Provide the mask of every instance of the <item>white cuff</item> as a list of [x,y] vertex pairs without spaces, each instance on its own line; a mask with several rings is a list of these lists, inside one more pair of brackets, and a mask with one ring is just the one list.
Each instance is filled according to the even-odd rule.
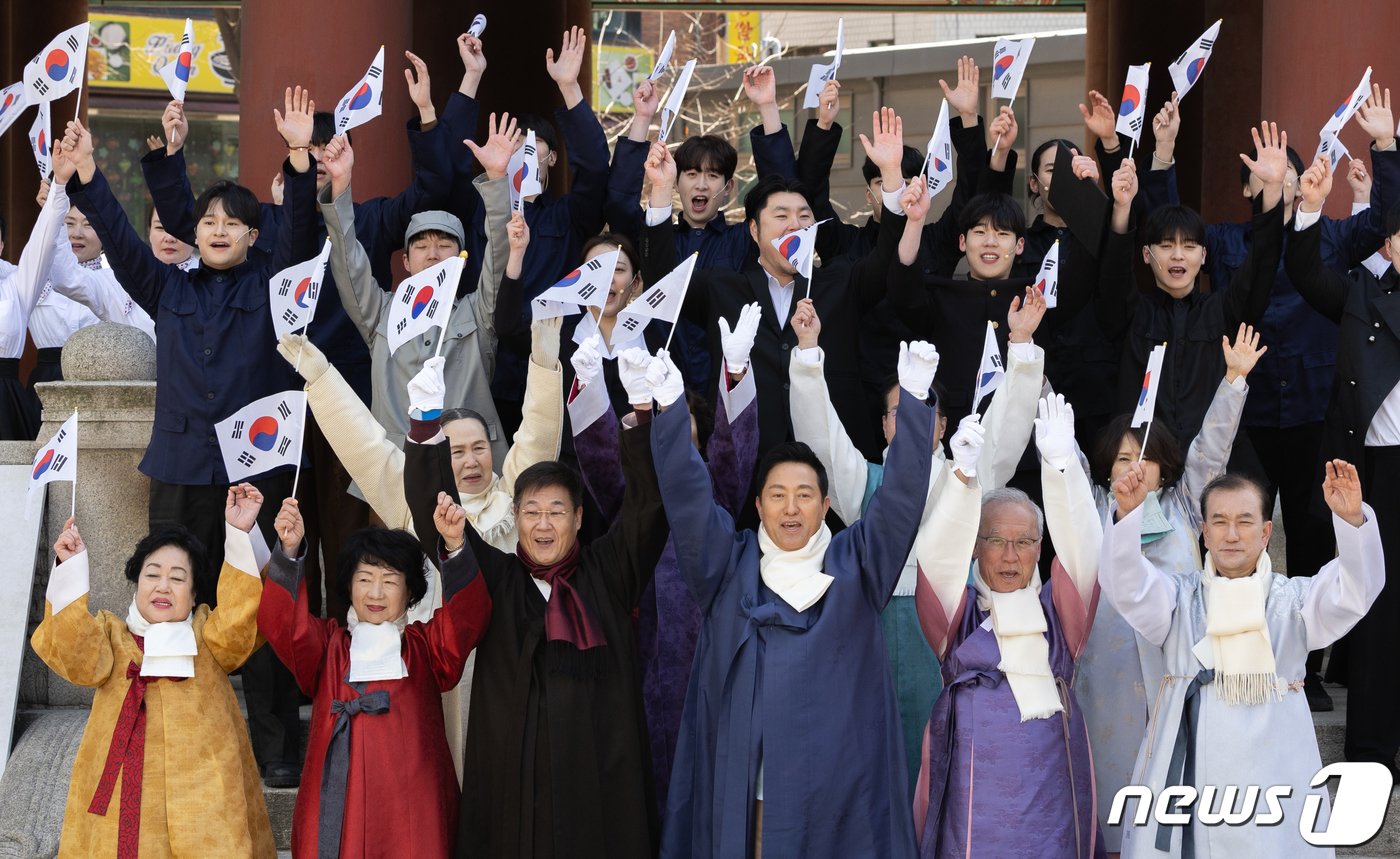
[[719,393],[725,407],[727,417],[730,424],[735,423],[739,417],[756,399],[756,385],[751,368],[731,390],[726,379],[722,377],[719,383]]
[[600,378],[594,382],[586,385],[566,404],[573,434],[576,437],[603,416],[611,411],[611,405],[601,373]]
[[1306,212],[1300,208],[1293,216],[1294,230],[1300,232],[1318,222],[1321,216],[1321,211],[1313,212]]
[[808,366],[821,366],[824,361],[824,355],[820,346],[805,348],[798,347],[795,351],[795,355],[800,362]]
[[1024,343],[1008,343],[1008,349],[1009,353],[1015,356],[1018,361],[1025,363],[1030,363],[1040,360],[1040,349],[1033,342],[1029,341]]
[[1237,391],[1247,392],[1248,388],[1247,382],[1245,376],[1240,376],[1228,384]]
[[1370,207],[1369,201],[1365,202],[1355,202],[1354,200],[1351,210],[1351,214],[1355,215],[1368,210]]
[[46,600],[50,603],[52,614],[57,615],[65,608],[90,591],[88,552],[84,550],[55,566],[51,573],[46,591]]
[[[225,562],[243,572],[258,578],[261,567],[258,565],[253,545],[253,540],[250,534],[226,522],[225,531]],[[254,532],[258,530],[256,522],[253,527]],[[267,555],[270,559],[270,550]]]
[[882,191],[882,198],[885,208],[894,213],[900,215],[904,215],[904,210],[900,202],[900,198],[907,187],[907,183],[902,182],[898,189],[892,191],[886,190]]
[[669,221],[672,216],[672,209],[668,207],[666,208],[658,208],[647,206],[645,214],[645,222],[647,226],[656,226]]
[[1373,151],[1396,151],[1397,147],[1395,138],[1387,147],[1383,148],[1376,147],[1373,142],[1372,146]]
[[254,561],[259,571],[265,569],[271,558],[272,553],[267,541],[260,528],[255,526],[249,535],[252,547]]

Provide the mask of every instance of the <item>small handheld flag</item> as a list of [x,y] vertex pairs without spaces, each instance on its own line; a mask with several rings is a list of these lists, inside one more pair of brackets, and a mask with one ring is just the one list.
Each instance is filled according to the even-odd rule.
[[994,392],[1004,379],[1005,370],[992,322],[987,321],[983,352],[978,372],[972,406],[974,412],[979,407],[984,397]]
[[525,141],[512,155],[507,165],[508,184],[512,212],[522,211],[524,199],[543,193],[539,175],[537,140],[533,129],[527,129]]
[[674,30],[672,30],[669,35],[665,44],[662,50],[656,59],[651,73],[648,75],[647,80],[656,82],[669,66],[670,59],[674,51],[676,39]]
[[1132,419],[1131,426],[1135,428],[1152,421],[1154,416],[1157,392],[1160,381],[1166,345],[1161,344],[1154,347],[1149,357],[1138,401]]
[[952,146],[949,122],[949,106],[945,98],[941,106],[933,134],[929,142],[922,173],[926,178],[928,195],[930,200],[951,184],[953,179]]
[[29,131],[28,135],[37,165],[42,179],[48,178],[52,172],[52,143],[50,129],[50,103],[40,101],[35,119]]
[[811,282],[815,252],[815,248],[818,229],[827,220],[823,220],[797,231],[773,239],[770,243],[796,270],[798,274],[807,280],[807,295],[810,296]]
[[487,19],[484,14],[478,13],[474,17],[472,22],[467,32],[471,36],[479,39],[486,29],[487,23]]
[[60,480],[73,482],[73,506],[75,510],[76,489],[78,414],[76,410],[62,425],[56,434],[35,455],[27,491],[27,513],[32,513],[36,490],[51,482]]
[[1338,134],[1345,125],[1357,111],[1371,93],[1371,80],[1372,68],[1368,65],[1360,81],[1349,96],[1339,105],[1323,126],[1321,136],[1325,136],[1329,133]]
[[455,299],[457,286],[464,267],[466,254],[463,252],[407,278],[399,284],[391,303],[387,331],[387,342],[391,354],[407,342],[437,327],[445,331]]
[[820,96],[827,82],[836,79],[842,61],[844,50],[844,18],[838,18],[838,25],[835,50],[833,61],[828,64],[813,64],[811,67],[804,97],[803,108],[812,109],[820,107]]
[[234,483],[284,465],[299,465],[301,458],[303,417],[305,413],[305,394],[301,391],[285,391],[257,399],[214,426],[229,482]]
[[2,136],[19,117],[28,105],[25,87],[22,80],[0,90],[0,136]]
[[994,50],[993,61],[993,79],[990,92],[994,98],[1002,98],[1014,102],[1035,43],[1035,38],[1026,38],[1019,41],[1001,38],[997,40]]
[[187,17],[177,54],[161,67],[159,74],[166,83],[174,100],[183,103],[193,68],[193,21]]
[[579,313],[584,306],[603,308],[606,304],[608,294],[620,255],[620,249],[614,249],[586,261],[555,284],[541,293],[532,303],[532,319],[536,321]]
[[1146,103],[1151,62],[1140,65],[1130,65],[1127,74],[1116,125],[1116,132],[1131,138],[1134,148],[1140,140],[1141,131],[1145,121]]
[[1043,261],[1036,279],[1035,287],[1042,293],[1045,299],[1047,308],[1052,308],[1057,305],[1058,289],[1058,262],[1060,243],[1057,239]]
[[1178,99],[1184,99],[1185,95],[1199,79],[1211,55],[1215,42],[1218,38],[1223,19],[1217,21],[1209,28],[1168,67]]
[[284,335],[309,325],[314,314],[331,248],[328,238],[320,253],[315,257],[278,272],[269,282],[270,291],[269,302],[276,336],[280,340]]
[[698,257],[697,252],[692,254],[649,289],[631,302],[618,314],[616,322],[621,329],[630,333],[638,332],[652,319],[662,320],[670,324],[673,330],[680,313]]
[[1314,156],[1314,160],[1324,154],[1328,156],[1331,170],[1335,174],[1342,157],[1351,157],[1349,151],[1341,141],[1337,132],[1324,132],[1320,139],[1318,148]]
[[697,60],[691,59],[682,68],[661,110],[661,116],[659,129],[658,142],[664,144],[684,102],[685,97]]
[[334,113],[335,133],[341,134],[381,115],[384,80],[384,47],[381,45],[370,67],[360,81],[347,92],[336,106]]
[[26,64],[22,76],[29,103],[46,102],[58,99],[80,88],[83,82],[86,56],[86,48],[89,36],[89,24],[85,22],[60,33]]

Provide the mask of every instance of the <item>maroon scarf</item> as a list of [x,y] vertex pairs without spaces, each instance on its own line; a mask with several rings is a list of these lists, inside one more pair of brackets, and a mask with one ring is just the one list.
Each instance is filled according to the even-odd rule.
[[551,641],[566,641],[581,651],[605,645],[607,640],[598,624],[591,615],[577,591],[571,585],[569,580],[577,569],[581,545],[576,540],[565,556],[552,565],[539,565],[528,557],[523,546],[518,544],[516,556],[531,576],[549,584],[552,590],[545,611],[546,638]]

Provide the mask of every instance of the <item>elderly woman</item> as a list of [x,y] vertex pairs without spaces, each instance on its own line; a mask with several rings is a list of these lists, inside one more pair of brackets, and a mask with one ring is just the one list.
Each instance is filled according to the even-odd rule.
[[[1089,630],[1097,597],[1098,547],[1102,532],[1087,476],[1075,456],[1073,410],[1060,395],[1041,400],[1035,426],[1042,467],[1045,516],[1020,490],[1002,489],[983,494],[975,479],[981,436],[976,422],[962,426],[952,443],[956,480],[949,481],[934,510],[934,527],[921,532],[916,544],[922,576],[915,592],[921,623],[941,665],[945,691],[934,707],[927,739],[926,767],[916,798],[916,819],[923,822],[920,845],[922,857],[983,856],[1086,857],[1105,855],[1094,811],[1094,791],[1087,732],[1070,681]],[[1049,582],[1043,587],[1036,570],[1047,518],[1058,550]],[[968,557],[973,559],[972,584],[968,584]]]
[[59,562],[49,578],[44,617],[31,640],[35,652],[62,679],[97,690],[73,768],[60,843],[60,857],[212,856],[273,857],[275,848],[247,730],[227,674],[240,667],[258,644],[256,616],[262,587],[250,534],[262,503],[262,493],[247,483],[228,489],[224,562],[217,582],[217,610],[199,602],[209,596],[199,578],[206,564],[205,549],[187,528],[171,525],[142,538],[125,567],[136,589],[124,619],[106,611],[88,613],[89,555],[71,517],[54,547]]
[[258,616],[258,626],[313,704],[308,750],[293,818],[292,846],[295,856],[354,857],[381,855],[388,844],[395,855],[446,858],[454,842],[459,791],[448,746],[440,695],[458,684],[466,659],[486,628],[491,604],[473,552],[463,543],[464,509],[445,500],[434,510],[433,523],[447,546],[455,549],[442,564],[443,607],[425,622],[409,622],[407,610],[427,593],[423,556],[416,537],[406,531],[372,527],[353,533],[341,551],[341,581],[351,606],[346,622],[312,616],[301,574],[304,525],[295,499],[285,500],[274,526],[281,541],[273,557]]

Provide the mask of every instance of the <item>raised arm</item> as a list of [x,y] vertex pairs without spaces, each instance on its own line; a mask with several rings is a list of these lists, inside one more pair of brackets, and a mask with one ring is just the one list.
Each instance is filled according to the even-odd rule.
[[468,656],[483,636],[490,618],[491,602],[471,542],[466,539],[465,532],[470,530],[465,510],[442,493],[432,516],[444,555],[439,558],[442,572],[442,607],[424,623],[423,632],[428,639],[432,670],[440,691],[445,693],[459,684]]
[[618,137],[614,145],[613,158],[609,173],[604,209],[604,216],[611,232],[625,235],[635,243],[640,241],[640,234],[644,223],[641,203],[644,175],[644,164],[650,149],[648,141],[651,121],[658,107],[659,93],[654,82],[644,79],[633,93],[633,117],[627,135]]
[[786,126],[781,122],[776,95],[776,74],[771,66],[757,65],[747,68],[743,75],[743,87],[745,94],[759,111],[761,123],[750,131],[750,143],[758,178],[775,175],[793,178],[797,177],[797,168],[792,141]]
[[[23,318],[27,318],[35,306],[46,283],[52,276],[56,281],[60,274],[72,276],[66,262],[71,259],[73,268],[80,269],[62,230],[64,217],[67,211],[67,199],[63,183],[73,174],[71,168],[64,172],[60,147],[54,146],[55,181],[23,248],[18,265],[6,282],[14,287],[14,298],[22,310]],[[22,341],[25,333],[21,330],[19,336]]]
[[262,503],[261,492],[247,483],[228,488],[225,513],[225,545],[224,560],[217,584],[217,605],[208,616],[202,629],[202,638],[211,655],[225,672],[231,672],[239,668],[260,645],[258,619],[263,583],[250,534],[257,526],[256,517]]
[[103,624],[88,611],[90,579],[88,554],[73,518],[69,518],[54,546],[57,561],[50,575],[45,597],[45,614],[29,641],[36,654],[60,677],[79,686],[98,687],[109,681],[115,666],[115,654]]
[[1263,208],[1253,219],[1252,241],[1246,258],[1236,273],[1225,299],[1225,333],[1232,331],[1241,323],[1259,324],[1267,307],[1282,255],[1285,207],[1282,203],[1282,189],[1288,166],[1286,151],[1288,137],[1272,123],[1261,123],[1260,129],[1252,129],[1257,156],[1254,160],[1242,154],[1241,158],[1263,185]]
[[515,481],[521,472],[539,462],[557,459],[561,443],[564,419],[563,410],[562,369],[559,362],[559,345],[562,316],[532,323],[532,343],[522,410],[522,422],[514,437],[501,467],[501,489],[513,495]]
[[716,502],[733,516],[738,516],[747,498],[758,455],[758,424],[756,398],[756,384],[751,370],[735,383],[728,374],[721,376],[715,410],[715,425],[707,446],[707,458]]
[[[919,574],[916,584],[916,609],[924,636],[940,659],[946,654],[952,628],[961,619],[968,592],[969,568],[980,524],[981,508],[981,488],[974,477],[966,477],[954,469],[938,497],[932,514],[919,532],[915,545]],[[973,418],[967,425],[978,427],[967,432],[980,443],[980,426]],[[956,454],[959,439],[955,438],[954,449]]]
[[331,202],[321,202],[321,211],[331,243],[330,267],[344,310],[367,344],[372,344],[382,321],[387,315],[393,292],[387,292],[374,280],[368,255],[356,237],[356,223],[351,185],[354,154],[347,139],[337,137],[326,146],[325,165],[331,178],[330,190]]
[[[450,191],[454,182],[453,143],[453,128],[439,121],[431,100],[429,71],[425,63],[413,53],[404,52],[412,68],[404,71],[410,97],[418,112],[418,116],[408,121],[407,129],[412,177],[410,184],[395,196],[375,198],[365,204],[363,217],[370,217],[374,235],[390,237],[385,249],[398,247],[413,215],[418,212],[444,208],[450,204]],[[383,266],[388,260],[376,262]]]
[[983,425],[986,429],[979,469],[979,481],[987,489],[1003,488],[1014,475],[1031,437],[1044,375],[1045,352],[1031,340],[1046,312],[1045,299],[1038,289],[1028,286],[1023,295],[1013,300],[1008,312],[1008,339],[1006,377],[992,397]]
[[1200,430],[1190,444],[1187,452],[1181,486],[1186,505],[1194,518],[1198,510],[1201,492],[1210,481],[1226,472],[1248,391],[1245,379],[1268,347],[1259,347],[1259,336],[1252,327],[1242,324],[1233,345],[1223,336],[1222,343],[1227,370],[1207,410]]
[[1325,465],[1326,476],[1323,486],[1323,495],[1333,515],[1333,525],[1338,548],[1338,558],[1330,562],[1308,581],[1311,585],[1303,602],[1302,613],[1309,649],[1320,649],[1334,642],[1348,631],[1365,615],[1379,595],[1385,582],[1385,561],[1375,511],[1362,502],[1360,481],[1355,466],[1340,460],[1332,460]]
[[551,48],[546,63],[548,73],[558,86],[566,108],[555,113],[568,151],[569,167],[573,177],[569,192],[563,199],[569,207],[573,231],[581,241],[596,234],[604,227],[604,211],[609,175],[609,153],[605,134],[592,109],[584,98],[578,80],[587,40],[583,28],[575,27],[565,35],[557,61]]
[[1117,521],[1105,528],[1100,558],[1099,582],[1103,595],[1120,615],[1153,646],[1161,647],[1165,641],[1175,614],[1179,579],[1163,572],[1144,557],[1141,550],[1142,504],[1149,490],[1141,464],[1135,464],[1112,487],[1118,503]]
[[1042,489],[1047,528],[1054,539],[1058,567],[1063,568],[1073,586],[1073,594],[1062,586],[1053,591],[1054,605],[1059,615],[1071,650],[1077,654],[1087,640],[1095,609],[1103,531],[1089,479],[1078,456],[1075,442],[1073,409],[1060,394],[1053,394],[1039,402],[1039,416],[1036,420],[1037,446],[1041,454]]
[[1321,251],[1321,228],[1318,222],[1323,205],[1332,185],[1332,173],[1327,157],[1318,158],[1299,178],[1300,192],[1303,200],[1293,221],[1294,234],[1289,237],[1284,261],[1289,280],[1312,307],[1332,321],[1340,323],[1351,283],[1347,276],[1325,266]]
[[[614,522],[621,508],[625,486],[619,447],[619,421],[612,407],[602,375],[601,337],[596,333],[578,346],[571,358],[575,374],[575,382],[569,398],[568,407],[574,440],[574,448],[583,482],[607,522]],[[651,405],[648,390],[646,408]],[[620,373],[623,359],[618,357]]]
[[310,610],[304,578],[304,553],[301,548],[304,527],[296,499],[285,499],[275,524],[279,539],[268,566],[268,581],[263,591],[257,617],[258,628],[283,664],[291,671],[303,693],[314,695],[323,668],[329,638],[339,624],[335,620],[316,617]]
[[[489,376],[494,373],[496,345],[499,337],[497,326],[497,303],[501,293],[501,284],[507,267],[510,247],[507,235],[507,226],[511,220],[510,201],[506,177],[487,178],[489,174],[484,174],[475,181],[483,203],[487,241],[482,254],[482,264],[476,290],[466,299],[472,303],[478,327],[487,342],[488,355],[483,355]],[[518,305],[514,317],[518,319],[522,314]]]
[[162,226],[167,232],[187,244],[195,245],[194,197],[189,180],[183,149],[188,137],[188,123],[185,117],[182,103],[172,100],[163,112],[162,123],[168,144],[144,155],[140,160],[141,168],[157,214],[160,218]]

